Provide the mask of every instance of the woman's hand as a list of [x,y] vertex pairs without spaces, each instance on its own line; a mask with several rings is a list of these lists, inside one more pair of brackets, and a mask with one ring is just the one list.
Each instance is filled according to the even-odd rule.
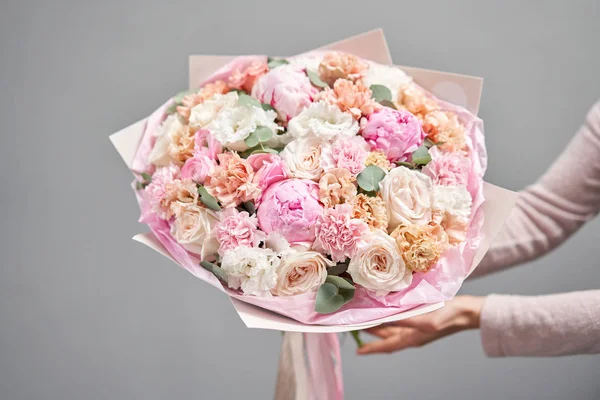
[[459,296],[445,303],[444,308],[433,312],[388,324],[378,326],[365,331],[382,339],[367,343],[357,350],[358,354],[390,353],[411,347],[419,347],[441,338],[463,330],[478,329],[480,322],[480,314],[486,297]]

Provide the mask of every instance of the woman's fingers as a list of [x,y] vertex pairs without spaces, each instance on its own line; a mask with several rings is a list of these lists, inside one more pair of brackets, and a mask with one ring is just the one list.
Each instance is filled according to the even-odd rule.
[[[384,338],[382,339],[367,343],[358,349],[357,353],[362,355],[380,353],[389,353],[403,349],[412,346],[411,338],[414,333],[412,330],[392,327],[388,327],[379,329],[377,336]],[[373,331],[375,328],[371,328]]]
[[384,325],[380,325],[378,326],[366,329],[365,331],[370,334],[384,339],[392,335],[393,334],[392,330],[394,329]]

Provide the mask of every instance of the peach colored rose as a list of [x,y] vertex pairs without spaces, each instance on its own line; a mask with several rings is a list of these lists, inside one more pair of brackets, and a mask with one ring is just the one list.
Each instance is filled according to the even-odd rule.
[[391,237],[395,239],[407,267],[414,272],[426,272],[432,268],[438,261],[443,253],[448,247],[448,238],[443,228],[437,224],[431,223],[427,225],[403,225],[399,226],[391,233]]
[[222,207],[235,207],[243,202],[254,200],[260,195],[260,190],[257,184],[253,182],[254,172],[250,164],[236,153],[222,153],[217,155],[219,165],[215,167],[210,175],[205,178],[205,186],[209,193],[213,196],[220,202]]
[[353,201],[354,213],[353,217],[361,219],[372,229],[380,229],[387,232],[388,224],[388,217],[386,208],[383,200],[379,197],[371,197],[361,193],[356,196]]
[[177,207],[183,204],[198,204],[198,197],[199,197],[196,184],[190,179],[177,179],[165,185],[164,193],[160,201],[160,206],[163,211],[164,209],[166,219],[170,218],[174,215]]
[[277,283],[272,293],[278,296],[289,296],[318,290],[320,285],[324,283],[327,277],[327,269],[336,264],[318,252],[312,251],[289,249],[282,258],[282,262],[277,271]]
[[186,121],[190,118],[191,109],[197,105],[202,103],[216,94],[226,94],[230,89],[226,82],[220,80],[207,84],[197,92],[185,96],[182,100],[182,104],[177,107],[177,111]]
[[334,168],[325,173],[321,178],[319,182],[319,197],[321,202],[327,207],[332,207],[336,205],[351,202],[357,193],[357,188],[355,184],[356,179],[349,170],[341,168]]
[[200,256],[202,260],[212,257],[216,252],[219,246],[218,242],[212,234],[212,230],[217,220],[216,213],[213,211],[193,203],[179,203],[174,206],[175,220],[171,228],[171,232],[176,241],[182,245],[187,250]]
[[269,71],[266,61],[254,61],[243,71],[236,69],[228,79],[229,87],[250,93],[256,81]]
[[439,110],[439,105],[434,100],[427,97],[424,91],[414,84],[407,84],[400,87],[398,94],[398,98],[397,102],[400,107],[405,109],[421,120],[429,113],[435,110]]
[[319,66],[319,72],[321,79],[328,83],[329,85],[333,85],[337,79],[345,79],[354,82],[362,78],[365,74],[369,67],[367,63],[355,56],[350,54],[337,52],[326,53]]
[[440,143],[439,148],[444,151],[455,152],[464,150],[466,146],[465,139],[465,129],[458,119],[457,115],[451,112],[447,111],[436,110],[429,113],[423,118],[423,129],[429,139],[435,143]]
[[387,158],[386,154],[381,151],[373,151],[369,152],[365,160],[365,166],[369,166],[372,165],[377,166],[387,171],[388,171],[392,168],[392,164]]
[[331,104],[335,104],[344,112],[349,112],[357,121],[362,115],[367,116],[380,109],[382,106],[373,100],[371,90],[359,81],[355,83],[345,79],[339,79],[334,83],[333,88],[327,88],[316,96],[315,101],[323,100]]

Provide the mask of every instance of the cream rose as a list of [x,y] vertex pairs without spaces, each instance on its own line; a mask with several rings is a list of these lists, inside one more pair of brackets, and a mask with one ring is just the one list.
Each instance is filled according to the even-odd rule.
[[278,277],[276,286],[272,291],[273,294],[279,296],[289,296],[317,290],[319,286],[323,284],[327,277],[327,268],[334,266],[334,262],[328,259],[320,253],[313,251],[289,249],[283,257],[277,273]]
[[149,155],[149,161],[153,164],[158,167],[166,166],[175,160],[171,156],[170,148],[171,144],[171,136],[175,133],[184,129],[184,126],[181,122],[177,114],[172,114],[166,118],[156,132],[156,140],[153,148]]
[[300,138],[307,136],[314,136],[325,141],[330,141],[339,137],[344,137],[348,138],[353,137],[358,133],[359,127],[358,122],[353,118],[351,114],[342,112],[338,106],[329,104],[323,101],[313,103],[299,114],[289,121],[288,130],[291,137]]
[[333,165],[333,161],[331,157],[330,145],[313,137],[307,137],[291,141],[280,154],[280,155],[288,167],[293,177],[318,181],[321,177],[324,171],[325,165]]
[[391,231],[399,225],[420,224],[426,224],[430,222],[432,218],[432,183],[430,178],[423,173],[403,167],[399,167],[391,170],[380,183],[381,195],[386,205],[389,218],[389,225],[388,227]]
[[200,255],[201,259],[205,259],[217,252],[219,245],[218,241],[212,234],[212,230],[215,224],[218,220],[217,215],[212,211],[192,203],[178,203],[174,206],[175,214],[175,221],[171,228],[173,237],[179,243],[190,252]]
[[352,277],[353,281],[367,289],[374,291],[377,296],[382,296],[386,295],[390,292],[394,292],[402,290],[408,287],[412,281],[412,273],[406,267],[395,241],[386,232],[377,229],[370,232],[363,244],[359,246],[357,252],[350,262],[348,268],[348,272]]

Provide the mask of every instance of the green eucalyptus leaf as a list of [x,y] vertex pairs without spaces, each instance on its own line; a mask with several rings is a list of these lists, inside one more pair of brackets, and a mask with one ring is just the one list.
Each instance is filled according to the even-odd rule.
[[382,106],[383,106],[391,108],[395,110],[397,110],[397,108],[395,104],[392,101],[388,100],[383,100],[379,102]]
[[317,292],[315,306],[315,312],[323,314],[327,314],[332,313],[338,310],[345,304],[345,300],[343,296],[339,292],[339,288],[335,284],[327,282],[320,286]]
[[165,113],[168,115],[175,113],[179,104],[177,103],[173,103],[173,104],[166,108]]
[[215,264],[211,263],[207,261],[202,261],[201,260],[200,265],[201,266],[207,270],[212,273],[220,280],[225,283],[227,283],[227,275],[223,269]]
[[239,95],[248,95],[243,90],[237,89],[231,89],[228,93],[235,92]]
[[270,139],[271,139],[273,135],[273,131],[269,128],[265,126],[258,126],[254,132],[253,133],[260,142],[262,143],[266,142]]
[[278,58],[273,58],[269,57],[268,59],[268,63],[267,65],[269,69],[273,69],[278,67],[289,63],[286,59]]
[[386,174],[384,170],[376,166],[372,165],[366,167],[357,177],[357,182],[360,188],[367,192],[377,192],[379,189],[379,182],[384,178]]
[[137,181],[136,184],[136,189],[139,190],[145,189],[144,188],[144,186],[142,182]]
[[262,108],[260,102],[256,99],[246,94],[239,94],[238,99],[238,105],[253,106]]
[[279,152],[278,150],[269,148],[260,148],[256,149],[253,149],[250,153],[249,155],[264,153],[274,154],[278,154]]
[[205,187],[201,186],[198,186],[198,192],[200,196],[200,201],[208,208],[212,210],[217,211],[221,210],[221,208],[218,203],[216,199],[210,194],[208,192]]
[[347,271],[348,267],[348,263],[338,263],[338,264],[332,267],[327,270],[328,275],[336,275],[334,276],[340,275]]
[[262,103],[261,106],[262,109],[266,111],[276,111],[271,105],[264,103]]
[[324,88],[328,87],[328,84],[323,81],[322,81],[317,72],[312,71],[310,70],[306,70],[306,71],[311,83],[315,86],[319,88]]
[[256,212],[256,207],[254,203],[255,202],[249,201],[243,203],[243,208],[251,215],[255,214]]
[[383,101],[387,101],[391,102],[392,100],[392,94],[390,90],[386,86],[382,85],[375,84],[370,86],[370,90],[372,91],[372,98],[376,101],[380,103]]
[[418,165],[425,165],[431,161],[431,157],[427,148],[426,145],[422,145],[422,146],[412,153],[412,160],[413,164]]
[[183,91],[178,93],[174,96],[174,100],[176,104],[181,104],[182,100],[187,96],[191,94],[195,93],[201,89],[191,89],[189,90]]
[[408,162],[398,161],[395,163],[399,166],[403,166],[411,169],[415,169],[416,167],[416,165]]
[[152,176],[149,174],[145,172],[144,171],[141,175],[144,180],[148,182],[152,180]]
[[436,145],[435,144],[435,143],[430,140],[429,138],[425,138],[423,143],[425,147],[430,148]]
[[252,132],[245,140],[245,144],[250,148],[252,148],[258,145],[260,141],[259,140],[259,139],[255,133],[256,132]]
[[355,288],[350,282],[345,279],[341,277],[332,275],[328,275],[326,279],[326,282],[334,284],[340,289],[350,290],[354,290]]

